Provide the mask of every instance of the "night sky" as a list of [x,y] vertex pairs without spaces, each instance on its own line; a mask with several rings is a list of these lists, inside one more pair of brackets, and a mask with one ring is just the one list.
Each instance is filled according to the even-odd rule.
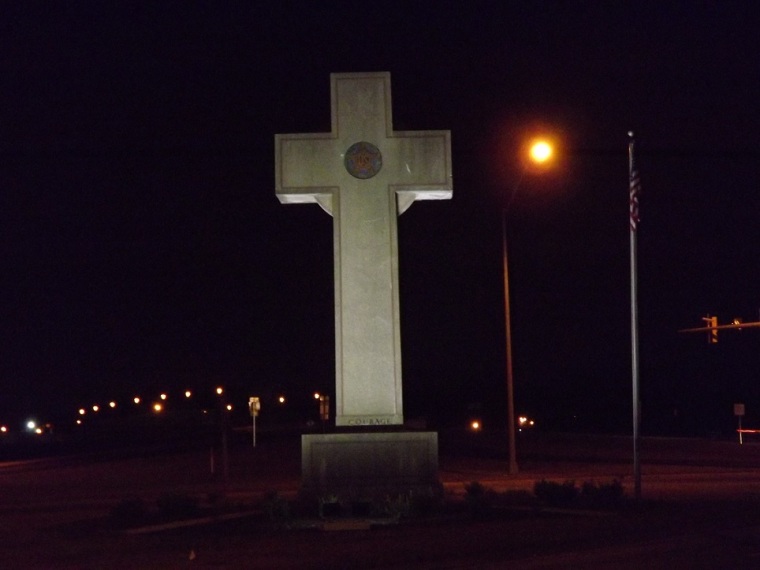
[[[705,435],[733,428],[733,402],[746,403],[745,425],[760,425],[760,329],[721,332],[718,344],[708,345],[705,334],[678,334],[678,329],[700,326],[704,315],[760,321],[760,229],[756,221],[760,206],[760,37],[752,2],[537,1],[462,3],[456,10],[437,3],[231,2],[3,2],[0,8],[0,423],[34,414],[67,422],[79,406],[163,390],[208,390],[220,383],[244,406],[248,396],[303,395],[315,390],[334,393],[332,221],[317,205],[280,205],[274,194],[274,134],[330,131],[329,73],[385,70],[391,73],[395,130],[452,130],[454,200],[417,203],[398,220],[405,414],[443,425],[473,412],[504,423],[506,404],[500,214],[514,185],[523,180],[507,211],[517,412],[529,413],[548,429],[631,432],[631,363],[627,132],[635,131],[642,187],[638,250],[642,432]],[[561,142],[557,167],[543,175],[522,174],[517,152],[524,135],[540,130],[556,134]]]

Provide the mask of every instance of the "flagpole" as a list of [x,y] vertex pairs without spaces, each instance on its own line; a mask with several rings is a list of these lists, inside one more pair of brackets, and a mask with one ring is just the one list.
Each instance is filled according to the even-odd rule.
[[632,375],[633,441],[634,496],[637,501],[641,499],[641,476],[639,452],[640,434],[639,435],[640,419],[639,372],[638,312],[637,289],[637,226],[639,221],[638,204],[639,180],[634,164],[634,143],[633,132],[629,132],[628,156],[629,174],[629,204],[630,264],[631,324]]

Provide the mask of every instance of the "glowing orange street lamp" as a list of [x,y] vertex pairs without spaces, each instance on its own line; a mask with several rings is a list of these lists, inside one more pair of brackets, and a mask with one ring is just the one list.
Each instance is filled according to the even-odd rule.
[[544,164],[553,157],[553,146],[547,141],[542,139],[538,139],[530,146],[529,155],[531,160],[537,164]]
[[[509,445],[508,466],[510,475],[518,473],[518,468],[516,458],[516,424],[514,398],[514,386],[512,356],[510,294],[509,284],[508,255],[506,221],[507,209],[518,190],[527,166],[527,164],[517,182],[513,187],[509,200],[502,211],[502,252],[505,313],[506,372],[508,417],[508,441]],[[549,166],[554,155],[554,146],[549,140],[541,138],[533,140],[529,145],[527,153],[530,164],[543,167]]]

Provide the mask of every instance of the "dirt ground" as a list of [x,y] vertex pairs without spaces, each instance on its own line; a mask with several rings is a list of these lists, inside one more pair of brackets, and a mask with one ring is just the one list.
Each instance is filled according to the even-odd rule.
[[[614,510],[579,510],[520,508],[498,508],[476,515],[462,506],[465,485],[475,480],[496,493],[531,491],[536,480],[622,482],[629,496],[633,489],[630,438],[544,434],[519,441],[520,474],[509,476],[497,445],[487,441],[442,437],[440,471],[448,507],[425,516],[363,530],[322,530],[307,521],[290,520],[288,525],[275,525],[260,507],[265,496],[295,497],[300,481],[300,443],[296,434],[268,438],[264,433],[255,449],[238,441],[230,449],[227,472],[218,450],[200,449],[178,453],[145,454],[130,458],[72,457],[0,463],[0,567],[7,568],[640,568],[758,568],[760,562],[760,445],[701,440],[651,439],[642,440],[642,500]],[[150,505],[168,494],[196,496],[202,501],[222,501],[235,507],[237,519],[202,521],[191,526],[133,533],[117,527],[111,514],[115,507],[135,498]]]

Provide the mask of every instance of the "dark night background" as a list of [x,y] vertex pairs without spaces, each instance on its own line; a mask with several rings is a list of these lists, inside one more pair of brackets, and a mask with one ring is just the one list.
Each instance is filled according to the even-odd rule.
[[296,400],[314,391],[333,392],[334,358],[331,218],[316,206],[282,206],[274,195],[274,133],[330,131],[329,72],[391,71],[395,130],[451,129],[453,142],[454,200],[415,204],[399,221],[405,416],[444,425],[473,411],[502,426],[506,411],[500,211],[521,173],[516,153],[523,134],[544,127],[562,140],[558,167],[542,176],[525,176],[508,213],[517,409],[549,429],[631,432],[631,389],[627,131],[635,130],[642,187],[638,258],[643,433],[653,434],[731,433],[734,401],[747,404],[745,425],[760,427],[760,329],[721,332],[718,344],[708,345],[705,334],[678,334],[680,328],[701,326],[704,314],[758,321],[760,156],[760,43],[752,2],[534,1],[530,2],[404,3],[178,2],[3,2],[0,6],[0,423],[16,422],[29,415],[69,423],[80,405],[190,387],[203,394],[222,383],[241,406],[258,393],[266,406],[281,392]]

